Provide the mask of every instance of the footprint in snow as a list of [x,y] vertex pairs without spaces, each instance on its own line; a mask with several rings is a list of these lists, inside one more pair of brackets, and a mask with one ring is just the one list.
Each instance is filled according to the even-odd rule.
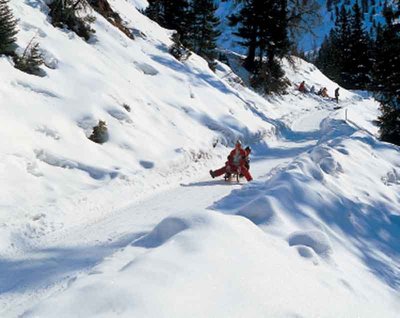
[[328,260],[331,256],[333,252],[328,236],[324,233],[315,229],[310,231],[300,231],[292,233],[288,238],[288,242],[289,246],[295,247],[301,257],[313,260],[317,260],[317,255],[323,259]]

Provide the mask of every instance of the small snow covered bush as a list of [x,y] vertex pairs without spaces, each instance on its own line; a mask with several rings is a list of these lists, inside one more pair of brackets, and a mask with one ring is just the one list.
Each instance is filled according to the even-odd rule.
[[50,16],[52,20],[52,24],[57,27],[66,27],[71,30],[75,32],[78,36],[82,37],[86,40],[89,40],[90,36],[95,32],[90,25],[95,20],[94,16],[82,14],[90,8],[90,6],[86,0],[55,0],[49,5],[50,9]]
[[99,120],[99,121],[98,125],[93,128],[93,131],[90,137],[88,138],[92,141],[96,143],[102,144],[108,141],[109,138],[108,129],[105,121]]
[[42,55],[39,48],[39,43],[32,41],[28,45],[25,50],[22,56],[15,55],[14,59],[15,67],[20,70],[29,74],[36,75],[40,75],[44,72],[39,68],[44,62]]
[[180,61],[184,61],[188,59],[192,53],[188,49],[183,46],[180,40],[180,36],[178,33],[174,33],[172,37],[172,39],[174,43],[169,49],[169,53],[175,57],[176,59]]

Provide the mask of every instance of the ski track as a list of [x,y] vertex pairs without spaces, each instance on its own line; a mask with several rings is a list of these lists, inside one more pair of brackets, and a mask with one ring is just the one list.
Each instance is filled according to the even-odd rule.
[[[38,240],[30,251],[24,251],[18,260],[14,257],[9,263],[5,260],[1,267],[5,269],[0,275],[1,286],[0,291],[0,316],[18,315],[23,313],[27,308],[54,294],[68,287],[80,274],[88,272],[96,265],[117,251],[127,246],[133,241],[148,233],[153,227],[163,219],[173,213],[188,213],[187,202],[194,202],[190,213],[194,213],[208,208],[215,202],[228,195],[231,191],[247,185],[243,180],[240,184],[225,182],[221,179],[211,180],[207,173],[200,177],[188,183],[184,183],[141,200],[135,199],[123,209],[103,214],[103,218],[81,226],[77,226],[56,231]],[[297,114],[290,114],[282,119],[293,131],[290,140],[282,138],[276,142],[271,142],[272,147],[256,153],[252,156],[251,171],[255,180],[270,178],[276,171],[285,166],[302,153],[309,150],[319,142],[319,127],[321,122],[332,114],[332,109],[323,108],[314,110],[304,109]],[[305,140],[301,137],[304,133],[308,133],[316,137]],[[296,133],[300,134],[297,142]]]

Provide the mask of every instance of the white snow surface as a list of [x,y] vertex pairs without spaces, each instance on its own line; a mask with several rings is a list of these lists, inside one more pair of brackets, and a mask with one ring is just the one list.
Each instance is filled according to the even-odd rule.
[[[132,41],[96,13],[95,35],[88,44],[70,31],[54,28],[48,21],[45,0],[11,0],[10,4],[19,21],[18,44],[22,50],[34,35],[46,55],[45,77],[35,77],[14,69],[9,59],[0,56],[0,130],[2,138],[0,147],[0,317],[347,317],[398,317],[400,308],[400,148],[379,141],[374,121],[378,115],[378,104],[366,95],[341,90],[340,109],[334,101],[296,92],[295,85],[305,79],[308,87],[326,86],[331,95],[337,86],[312,65],[297,59],[295,69],[285,62],[285,70],[293,85],[286,96],[264,98],[241,85],[241,80],[232,70],[246,78],[234,54],[229,58],[232,69],[219,62],[216,73],[209,70],[205,61],[194,54],[185,62],[176,61],[168,52],[170,31],[161,28],[137,11],[146,5],[146,1],[108,0],[137,37]],[[251,171],[255,180],[248,184],[241,180],[239,184],[210,179],[207,170],[223,165],[228,151],[237,138],[252,147]],[[107,121],[111,140],[101,146],[87,139],[99,119]]]

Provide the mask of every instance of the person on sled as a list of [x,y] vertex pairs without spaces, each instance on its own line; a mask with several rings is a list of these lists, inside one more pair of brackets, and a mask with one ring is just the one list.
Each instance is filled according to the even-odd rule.
[[325,98],[329,98],[328,91],[326,87],[325,87],[322,89],[321,96]]
[[[250,157],[249,157],[251,152],[251,148],[248,146],[244,149],[245,153],[244,164],[245,167],[249,172],[250,168]],[[227,180],[231,178],[232,173],[227,171],[225,174],[224,179]],[[240,172],[239,177],[244,177],[243,173],[241,173]]]
[[210,169],[210,174],[212,178],[218,177],[227,173],[236,173],[241,174],[245,177],[248,182],[252,181],[253,179],[249,171],[246,166],[246,159],[250,153],[251,150],[247,152],[243,149],[240,141],[238,140],[235,145],[235,147],[230,153],[228,157],[228,161],[226,162],[224,167],[214,171]]
[[308,92],[305,85],[305,81],[302,81],[298,87],[298,90],[303,93],[308,93]]

